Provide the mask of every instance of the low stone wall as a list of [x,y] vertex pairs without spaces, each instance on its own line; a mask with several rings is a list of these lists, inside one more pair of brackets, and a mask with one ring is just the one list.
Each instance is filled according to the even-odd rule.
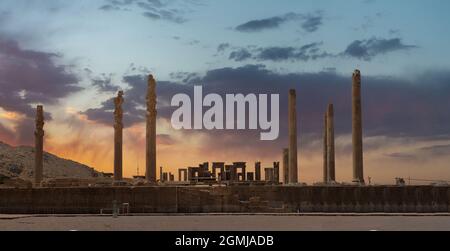
[[81,214],[85,213],[98,214],[102,208],[111,210],[114,199],[120,204],[129,203],[131,213],[225,213],[268,212],[272,213],[307,212],[415,212],[423,213],[442,212],[450,212],[450,187],[428,186],[341,186],[337,187],[319,186],[239,186],[217,187],[187,187],[165,186],[154,186],[150,187],[116,187],[68,188],[0,189],[0,213],[29,214]]
[[153,212],[176,212],[176,187],[101,187],[89,188],[85,188],[46,188],[24,189],[0,189],[0,213],[31,214],[31,213],[42,214],[78,214],[91,213],[95,214],[99,213],[101,209],[112,209],[114,199],[119,203],[129,203],[131,211],[136,213]]

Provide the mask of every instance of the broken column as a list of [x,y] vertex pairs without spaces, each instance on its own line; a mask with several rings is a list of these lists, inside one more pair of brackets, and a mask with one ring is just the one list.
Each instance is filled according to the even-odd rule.
[[273,171],[273,176],[274,176],[273,178],[276,184],[277,183],[278,185],[279,181],[279,167],[280,163],[278,162],[274,162]]
[[35,136],[35,156],[34,179],[34,185],[39,187],[41,183],[43,178],[43,140],[44,132],[43,128],[44,124],[44,117],[43,106],[38,104],[37,109],[36,118],[35,123],[36,121]]
[[149,182],[156,183],[156,117],[157,113],[156,108],[156,82],[153,76],[149,75],[148,79],[147,102],[147,112],[146,119],[147,117],[146,130],[146,180]]
[[362,134],[362,124],[361,91],[361,76],[359,70],[355,70],[352,77],[352,132],[353,154],[353,182],[360,184],[364,184],[363,167],[363,157]]
[[334,131],[334,111],[333,104],[328,104],[326,124],[327,126],[327,174],[328,182],[334,182],[335,180],[335,152]]
[[297,115],[296,108],[296,91],[293,89],[289,90],[288,106],[288,110],[289,138],[289,183],[298,183],[297,158],[297,122],[296,113]]
[[123,153],[122,149],[123,141],[123,114],[122,105],[124,101],[123,95],[123,91],[119,91],[117,97],[114,98],[114,103],[115,107],[114,114],[114,181],[121,181],[123,176],[122,172],[123,158]]
[[287,148],[283,149],[283,175],[284,179],[283,180],[284,184],[288,184],[289,182],[289,150],[290,149]]
[[255,181],[261,181],[261,162],[256,162],[255,165]]
[[327,160],[328,162],[327,151],[327,112],[325,112],[324,115],[324,121],[323,140],[323,183],[327,183],[328,181],[328,167]]

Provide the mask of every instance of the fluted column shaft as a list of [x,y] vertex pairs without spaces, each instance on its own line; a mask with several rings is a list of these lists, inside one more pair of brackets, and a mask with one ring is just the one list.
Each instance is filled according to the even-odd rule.
[[43,108],[42,104],[37,106],[36,114],[36,118],[35,123],[36,121],[35,138],[35,155],[34,178],[34,185],[39,187],[43,179],[43,142],[44,132],[43,128],[44,124],[44,115]]
[[148,80],[147,105],[147,113],[146,136],[146,180],[149,182],[156,183],[156,117],[157,113],[156,108],[156,82],[152,75],[149,75]]
[[289,182],[289,150],[290,149],[287,148],[283,149],[283,180],[284,184],[288,184]]
[[361,76],[359,70],[355,70],[352,77],[352,132],[353,154],[353,181],[356,183],[364,183],[363,166],[363,154],[362,131],[362,123],[361,84]]
[[288,114],[289,138],[289,182],[292,183],[298,183],[298,174],[297,151],[297,120],[296,97],[296,91],[293,89],[289,90],[288,105],[288,110],[289,116]]
[[333,104],[329,104],[328,106],[327,113],[327,165],[327,174],[328,182],[334,182],[335,180],[335,150],[334,129],[334,111]]
[[327,114],[325,111],[324,116],[324,121],[323,140],[323,183],[327,183],[328,181],[328,167],[327,160],[328,162],[327,151]]

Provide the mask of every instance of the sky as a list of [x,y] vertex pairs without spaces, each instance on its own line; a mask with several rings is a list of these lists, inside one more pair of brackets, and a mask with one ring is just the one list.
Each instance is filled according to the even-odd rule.
[[[146,75],[153,74],[158,81],[157,165],[177,175],[176,169],[197,165],[202,162],[222,161],[227,162],[246,161],[251,172],[255,161],[262,161],[262,167],[271,167],[274,161],[281,161],[282,149],[287,146],[287,95],[290,88],[296,89],[298,98],[299,180],[310,184],[322,179],[322,143],[323,115],[329,102],[334,104],[336,133],[336,180],[346,182],[351,181],[351,75],[355,68],[362,72],[362,85],[365,177],[375,183],[390,184],[397,177],[440,180],[450,180],[450,60],[450,34],[448,30],[450,2],[446,0],[400,0],[396,1],[364,0],[274,1],[270,0],[222,1],[188,0],[84,0],[76,1],[54,0],[2,0],[0,4],[0,141],[13,145],[33,145],[35,106],[43,103],[46,117],[45,151],[86,164],[105,172],[113,171],[113,98],[118,90],[125,91],[124,140],[124,176],[145,174],[145,109]],[[205,93],[280,93],[280,136],[276,141],[265,142],[259,141],[259,132],[246,130],[240,131],[174,130],[169,121],[174,108],[169,106],[171,97],[178,93],[193,94],[193,85],[202,85]]]

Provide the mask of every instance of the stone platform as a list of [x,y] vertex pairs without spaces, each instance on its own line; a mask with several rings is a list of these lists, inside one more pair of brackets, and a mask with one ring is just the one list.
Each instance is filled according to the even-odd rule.
[[450,187],[446,186],[235,186],[219,187],[211,186],[207,187],[165,186],[145,186],[140,187],[93,187],[53,188],[28,188],[14,189],[4,188],[0,189],[0,213],[13,214],[98,214],[102,211],[107,212],[112,210],[114,200],[120,209],[125,202],[130,213],[291,213],[314,212],[336,212],[344,213],[349,212],[360,213],[375,212],[398,213],[423,213],[450,212]]

